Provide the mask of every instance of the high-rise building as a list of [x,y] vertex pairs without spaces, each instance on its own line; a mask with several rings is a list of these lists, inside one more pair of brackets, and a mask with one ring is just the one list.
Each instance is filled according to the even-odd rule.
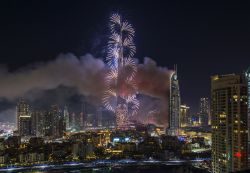
[[60,138],[62,137],[66,127],[65,126],[64,115],[63,117],[62,113],[57,105],[52,105],[51,110],[49,113],[49,114],[52,118],[52,136],[55,138]]
[[191,108],[186,105],[181,105],[180,108],[180,121],[181,127],[185,127],[188,126],[189,122],[188,124],[189,114],[189,109]]
[[80,120],[79,125],[80,129],[83,129],[84,127],[84,114],[85,116],[84,112],[80,112]]
[[[245,73],[245,75],[247,82],[248,98],[248,158],[250,158],[250,67],[249,67]],[[249,160],[249,168],[250,166],[250,159]]]
[[201,126],[205,126],[209,125],[210,113],[209,103],[209,99],[204,97],[202,98],[200,98],[200,106],[199,117],[199,121]]
[[171,75],[170,78],[170,82],[169,99],[170,97],[169,104],[169,117],[168,122],[169,120],[169,126],[167,130],[167,132],[170,136],[171,135],[175,136],[179,134],[180,122],[180,95],[179,84],[177,76],[177,68],[175,65],[174,71]]
[[103,108],[101,107],[97,107],[97,116],[96,117],[97,121],[96,119],[97,123],[97,127],[102,127],[102,114]]
[[29,116],[25,117],[20,117],[19,120],[19,128],[20,126],[19,131],[19,135],[22,136],[28,136],[32,135],[31,130],[31,117],[27,117]]
[[53,138],[59,138],[63,137],[63,135],[66,130],[66,125],[63,113],[61,111],[57,105],[52,105],[50,111],[47,111],[43,113],[43,135],[44,137]]
[[81,129],[85,128],[85,124],[86,114],[86,105],[85,101],[83,101],[81,110],[80,115],[80,120],[79,125],[80,129]]
[[93,127],[95,123],[94,118],[94,114],[88,113],[86,119],[86,127]]
[[74,112],[71,114],[71,129],[74,129],[75,131],[76,127],[76,116]]
[[225,173],[243,170],[247,168],[247,138],[248,134],[247,117],[247,89],[246,82],[244,77],[240,75],[230,74],[231,75],[212,76],[211,81],[211,111],[212,133],[212,167],[213,173]]
[[42,111],[33,111],[31,115],[32,121],[32,135],[39,137],[43,137],[44,135],[44,112]]
[[29,106],[22,97],[17,104],[16,111],[17,130],[19,135],[22,136],[27,136],[31,135],[31,115],[29,110]]
[[49,137],[53,136],[52,127],[53,129],[53,117],[51,116],[50,115],[49,111],[45,111],[44,114],[44,120],[43,133],[44,137]]
[[69,114],[67,106],[65,106],[64,109],[64,117],[66,126],[66,130],[69,130],[70,128]]

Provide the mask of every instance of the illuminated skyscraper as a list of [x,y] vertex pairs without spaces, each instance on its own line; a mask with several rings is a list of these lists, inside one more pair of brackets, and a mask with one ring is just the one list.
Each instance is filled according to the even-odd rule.
[[20,99],[17,105],[16,110],[16,117],[18,134],[21,136],[27,136],[31,135],[31,115],[29,110],[29,106],[25,101],[24,99]]
[[180,122],[180,95],[179,84],[177,76],[177,66],[175,66],[174,71],[171,75],[170,78],[170,86],[169,99],[170,97],[169,104],[169,126],[167,130],[167,132],[170,136],[171,135],[175,136],[179,134]]
[[52,129],[53,125],[52,123],[53,117],[51,116],[50,115],[48,111],[45,111],[44,114],[44,121],[43,132],[43,136],[46,137],[51,137],[53,134]]
[[31,115],[32,121],[32,135],[34,135],[38,137],[43,137],[44,133],[44,112],[42,111],[33,111]]
[[57,105],[52,105],[50,111],[46,112],[43,113],[43,125],[44,123],[43,130],[43,136],[50,138],[61,138],[66,129],[66,124],[64,118],[64,116]]
[[244,77],[240,75],[230,74],[231,75],[212,76],[211,81],[211,92],[212,96],[211,105],[212,139],[212,169],[214,173],[225,173],[243,170],[247,168],[247,139],[248,135],[247,126],[247,89],[246,82]]
[[75,131],[76,127],[76,116],[74,112],[71,114],[71,129],[74,129]]
[[186,127],[188,125],[189,111],[190,107],[189,107],[186,105],[181,105],[180,108],[180,121],[181,127]]
[[209,99],[207,98],[200,98],[200,105],[199,118],[200,124],[203,126],[207,126],[209,123],[210,110],[208,109],[210,109],[209,106]]
[[49,114],[52,118],[52,134],[53,138],[60,138],[62,137],[65,130],[65,126],[64,115],[63,117],[62,113],[57,105],[52,105],[51,110],[49,113]]
[[70,129],[69,118],[69,114],[67,106],[65,106],[64,109],[64,116],[66,128],[66,130],[69,130]]

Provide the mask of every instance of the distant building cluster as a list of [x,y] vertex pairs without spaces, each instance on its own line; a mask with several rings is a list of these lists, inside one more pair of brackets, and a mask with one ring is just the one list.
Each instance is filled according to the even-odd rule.
[[[98,108],[96,112],[86,114],[85,112],[80,112],[77,116],[75,112],[69,113],[68,109],[65,105],[63,112],[57,105],[52,105],[49,110],[42,110],[44,111],[36,110],[32,110],[29,104],[22,98],[17,104],[16,111],[16,117],[17,131],[15,131],[16,135],[20,136],[24,138],[33,136],[40,137],[45,137],[49,139],[53,139],[62,138],[66,132],[71,131],[79,131],[88,128],[93,128],[102,127],[102,109]],[[111,126],[115,124],[109,121],[105,124]]]
[[[50,164],[70,162],[80,162],[104,159],[117,160],[123,159],[146,160],[150,159],[165,160],[178,159],[176,160],[203,158],[209,158],[211,153],[210,150],[210,143],[205,134],[202,136],[193,135],[185,136],[173,136],[165,135],[164,128],[159,127],[152,125],[138,125],[134,128],[129,130],[118,130],[98,129],[80,132],[67,132],[61,139],[49,139],[42,137],[32,137],[23,141],[21,136],[11,136],[5,139],[3,138],[0,139],[0,166],[14,165],[19,166],[27,166],[37,164]],[[193,132],[186,132],[191,134]]]
[[66,129],[66,126],[64,116],[58,106],[55,105],[51,106],[50,110],[48,111],[31,111],[30,107],[26,102],[24,99],[20,99],[20,100],[17,105],[17,134],[22,137],[38,136],[39,137],[60,138],[62,137]]

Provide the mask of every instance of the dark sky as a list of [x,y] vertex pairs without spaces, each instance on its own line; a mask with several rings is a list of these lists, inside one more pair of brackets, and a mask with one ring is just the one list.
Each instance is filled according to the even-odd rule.
[[227,0],[223,1],[175,1],[141,0],[125,1],[93,0],[69,1],[57,0],[26,1],[2,0],[0,4],[0,64],[8,64],[11,71],[31,63],[42,61],[47,61],[53,59],[61,52],[71,52],[77,55],[82,55],[86,53],[91,53],[97,56],[104,57],[102,44],[107,42],[107,37],[106,33],[108,17],[113,12],[120,12],[128,18],[134,26],[136,30],[136,40],[137,52],[136,57],[142,61],[145,56],[152,57],[160,66],[172,68],[174,64],[178,64],[178,73],[180,82],[182,102],[192,106],[193,110],[197,110],[199,98],[205,96],[210,98],[210,76],[214,74],[239,73],[246,69],[250,64],[250,1],[231,1]]

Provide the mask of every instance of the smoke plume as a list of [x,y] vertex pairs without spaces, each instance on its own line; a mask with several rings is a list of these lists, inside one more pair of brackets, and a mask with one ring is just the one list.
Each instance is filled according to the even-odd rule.
[[[16,103],[17,98],[24,97],[32,101],[47,102],[51,100],[49,95],[53,95],[53,98],[59,98],[63,100],[71,99],[79,95],[83,96],[90,101],[100,104],[103,96],[103,92],[105,88],[104,77],[105,73],[107,70],[104,62],[100,59],[98,59],[89,54],[87,54],[78,58],[73,54],[70,53],[66,54],[60,54],[55,60],[44,63],[37,64],[20,69],[13,72],[9,72],[5,65],[0,65],[0,103],[7,102],[12,104],[11,106],[4,108],[6,109],[0,107],[0,116],[4,116],[13,113],[13,109],[9,109],[9,107],[13,107]],[[167,113],[167,106],[169,83],[169,77],[170,71],[166,68],[157,66],[156,62],[149,58],[145,58],[143,63],[139,64],[136,79],[139,94],[139,99],[141,103],[139,115],[139,120],[144,121],[148,113],[148,112],[156,110],[159,112],[158,122],[166,121]],[[58,99],[53,99],[56,103]],[[13,115],[14,120],[15,115]]]

